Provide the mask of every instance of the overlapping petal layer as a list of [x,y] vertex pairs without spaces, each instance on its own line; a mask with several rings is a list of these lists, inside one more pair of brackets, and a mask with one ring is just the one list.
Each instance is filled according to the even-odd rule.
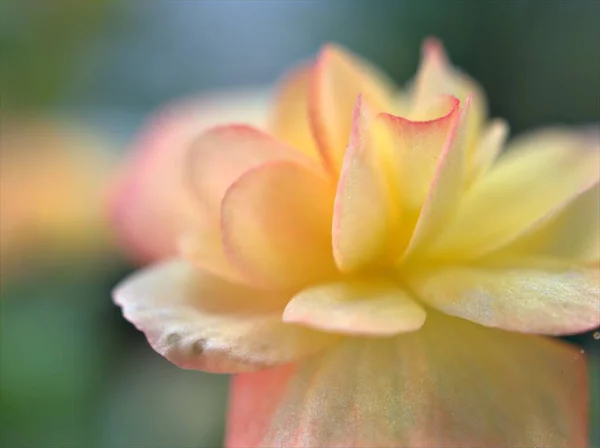
[[386,114],[380,115],[377,125],[380,129],[378,133],[384,141],[380,143],[389,153],[389,166],[396,190],[403,207],[412,213],[418,214],[429,192],[431,183],[443,152],[451,130],[459,115],[460,105],[459,100],[453,97],[446,97],[444,101],[443,112],[435,119],[427,121],[412,121],[405,118]]
[[399,447],[434,448],[455,446],[500,448],[533,446],[547,448],[585,447],[587,442],[585,381],[586,371],[583,355],[577,350],[555,341],[489,329],[457,319],[430,313],[424,327],[416,332],[387,339],[348,339],[332,349],[299,364],[261,372],[239,375],[234,379],[231,397],[227,446],[233,448],[252,446],[359,447]]
[[[189,192],[196,204],[198,218],[194,225],[188,227],[185,238],[181,243],[184,254],[191,255],[199,266],[233,280],[239,280],[248,283],[263,283],[244,265],[240,271],[235,255],[233,260],[224,253],[228,249],[222,245],[223,238],[227,237],[229,244],[253,242],[252,223],[259,224],[254,218],[263,215],[258,236],[271,232],[277,227],[277,222],[264,215],[268,206],[273,218],[274,207],[282,206],[282,202],[270,203],[268,198],[261,199],[263,205],[256,204],[257,195],[275,188],[274,179],[267,174],[267,178],[256,174],[245,176],[254,179],[261,177],[263,190],[254,193],[252,197],[242,197],[243,204],[235,212],[236,221],[229,218],[222,222],[222,204],[230,187],[246,174],[256,169],[262,174],[264,165],[287,161],[294,164],[295,178],[309,177],[318,179],[324,179],[324,174],[319,175],[319,166],[317,162],[259,130],[245,125],[228,125],[211,129],[200,136],[193,144],[189,153],[187,167]],[[230,192],[227,202],[236,201],[242,188],[250,182],[256,187],[254,181],[245,180]],[[292,175],[284,184],[295,190],[302,198],[305,194]],[[326,212],[320,211],[325,207],[316,205],[311,211],[316,213],[315,220],[324,213],[329,217],[332,208],[328,202]],[[301,227],[306,224],[301,217],[294,225]],[[247,229],[246,233],[238,234],[237,230],[240,225]],[[331,225],[324,220],[323,230]],[[321,188],[327,180],[322,180],[318,184]],[[278,215],[285,216],[288,207]],[[281,172],[280,168],[268,172]],[[291,267],[289,262],[281,268]],[[225,213],[230,217],[230,207]],[[279,189],[283,180],[280,175]],[[244,220],[243,226],[237,217]],[[229,255],[236,251],[230,248]],[[284,249],[283,245],[278,252]]]
[[357,101],[354,111],[353,126],[350,142],[345,154],[335,200],[332,236],[333,252],[337,266],[343,271],[352,271],[368,265],[389,254],[400,231],[400,208],[395,201],[390,181],[385,174],[385,158],[378,138],[372,133],[377,131],[374,125],[374,114],[360,96]]
[[417,295],[429,304],[446,313],[488,326],[526,333],[535,333],[557,335],[582,332],[600,326],[600,281],[597,269],[572,267],[567,266],[542,269],[528,268],[486,268],[452,267],[442,268],[431,273],[406,275],[406,280]]
[[218,223],[221,211],[221,203],[228,188],[246,172],[265,163],[279,160],[284,161],[288,160],[314,167],[314,162],[287,145],[264,132],[248,125],[233,125],[215,127],[201,134],[189,148],[186,170],[188,177],[189,186],[195,195],[196,200],[204,219]]
[[465,184],[467,151],[466,140],[467,127],[470,114],[471,102],[471,97],[467,97],[458,114],[451,124],[432,179],[426,196],[407,247],[400,261],[406,263],[409,257],[417,255],[425,250],[451,219],[458,209],[460,199],[464,191]]
[[394,105],[391,100],[393,93],[393,86],[380,74],[373,68],[353,55],[334,45],[327,45],[321,51],[312,69],[308,99],[310,119],[314,137],[320,150],[324,163],[336,177],[341,169],[344,153],[347,146],[352,125],[352,113],[357,96],[361,94],[376,113],[394,111]]
[[115,301],[122,307],[125,317],[146,334],[149,342],[156,351],[180,367],[215,372],[237,372],[257,370],[292,361],[323,349],[336,341],[336,337],[281,322],[281,314],[287,295],[269,295],[228,283],[201,271],[185,261],[172,260],[160,263],[136,274],[119,285],[114,293]]

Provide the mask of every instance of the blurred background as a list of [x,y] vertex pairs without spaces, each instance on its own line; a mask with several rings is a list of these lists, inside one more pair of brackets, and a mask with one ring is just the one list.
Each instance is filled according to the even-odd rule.
[[[217,447],[222,444],[227,377],[179,370],[155,354],[109,300],[113,284],[135,268],[114,242],[105,215],[106,191],[134,136],[148,117],[167,102],[209,90],[269,85],[288,67],[315,54],[324,41],[335,41],[370,60],[403,84],[415,73],[422,39],[436,34],[445,44],[454,63],[478,79],[487,91],[492,115],[508,118],[513,135],[534,127],[555,124],[592,124],[600,120],[600,1],[493,1],[274,1],[122,1],[118,0],[70,1],[37,1],[1,0],[0,5],[0,213],[0,447]],[[569,338],[591,355],[593,423],[598,421],[600,343],[591,333]],[[600,446],[599,425],[591,423],[593,446]]]

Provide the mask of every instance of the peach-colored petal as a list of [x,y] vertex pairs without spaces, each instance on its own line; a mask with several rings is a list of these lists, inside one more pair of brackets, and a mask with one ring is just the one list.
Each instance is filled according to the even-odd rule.
[[[190,194],[194,199],[198,218],[194,225],[186,227],[184,239],[180,241],[184,255],[191,257],[198,266],[231,280],[252,283],[254,279],[248,278],[231,264],[225,255],[223,249],[220,220],[221,206],[226,191],[243,173],[269,161],[284,160],[292,160],[310,165],[317,163],[282,142],[255,128],[244,125],[228,125],[212,128],[204,133],[192,143],[188,158],[187,177]],[[179,174],[184,177],[184,172]]]
[[336,177],[342,166],[344,153],[348,143],[352,125],[352,113],[357,95],[362,94],[366,102],[373,107],[375,112],[393,111],[391,100],[393,92],[391,85],[386,82],[384,77],[362,60],[339,47],[329,44],[322,49],[313,67],[310,83],[309,100],[309,115],[314,135],[325,164]]
[[311,67],[304,65],[290,71],[283,78],[276,93],[270,127],[274,135],[314,160],[321,160],[320,154],[313,137],[308,114],[308,96]]
[[523,447],[568,448],[587,446],[587,378],[584,355],[562,342],[485,328],[459,319],[444,317],[433,313],[420,331],[381,340],[363,338],[347,339],[333,349],[294,365],[261,372],[242,374],[235,377],[231,391],[229,422],[226,444],[227,448],[254,447],[383,447],[438,448],[442,447],[491,448]]
[[198,218],[194,201],[184,183],[184,170],[189,147],[195,138],[208,128],[220,122],[241,121],[261,126],[266,124],[268,96],[263,90],[209,94],[192,100],[177,102],[160,111],[150,122],[135,141],[132,157],[120,174],[112,188],[110,210],[118,232],[127,247],[139,258],[150,260],[172,255],[177,252],[177,239],[181,232],[192,227]]
[[295,150],[291,147],[256,128],[245,125],[226,125],[212,128],[200,136],[192,145],[188,159],[188,174],[191,185],[205,219],[218,222],[222,201],[226,191],[243,173],[267,162],[277,160],[292,160],[311,164],[310,159]]
[[417,296],[431,305],[448,314],[470,320],[483,325],[514,331],[554,335],[571,334],[586,331],[600,326],[600,281],[597,269],[567,267],[542,270],[531,267],[523,267],[510,269],[492,268],[447,267],[431,272],[409,275],[405,278]]
[[422,327],[426,318],[426,311],[411,298],[409,294],[396,283],[390,280],[355,280],[317,285],[303,290],[294,296],[284,310],[283,321],[332,332],[355,335],[390,336],[406,332],[415,331]]
[[428,193],[446,143],[451,135],[451,129],[459,114],[460,106],[458,100],[452,97],[444,97],[444,113],[436,119],[428,121],[414,121],[388,114],[381,114],[376,123],[379,131],[378,135],[385,136],[383,144],[390,148],[390,165],[391,175],[395,183],[395,188],[404,208],[410,213],[417,215],[424,203]]
[[438,257],[472,259],[504,247],[522,235],[528,233],[544,224],[561,209],[600,178],[600,151],[589,148],[578,134],[558,131],[541,131],[516,141],[486,175],[473,185],[463,198],[457,218],[449,224],[432,250]]
[[324,172],[293,161],[276,161],[263,164],[244,173],[226,192],[222,206],[221,222],[224,246],[227,254],[232,262],[251,277],[257,279],[263,287],[297,287],[332,276],[336,272],[331,249],[331,225],[334,196],[334,186]]
[[408,258],[416,255],[419,251],[424,251],[429,243],[445,226],[447,222],[456,211],[465,186],[466,156],[466,129],[469,117],[471,98],[469,95],[462,106],[459,114],[452,123],[438,162],[425,202],[422,207],[413,233],[405,252],[402,257],[401,262],[406,262]]
[[122,307],[124,316],[143,332],[154,349],[179,367],[218,372],[233,372],[250,371],[288,362],[318,351],[336,339],[331,336],[281,322],[282,307],[285,302],[285,297],[266,296],[261,293],[228,283],[199,270],[185,261],[170,260],[150,267],[125,280],[114,292],[115,302]]
[[451,95],[456,97],[462,102],[470,95],[472,99],[472,110],[468,118],[465,137],[469,156],[469,160],[475,150],[475,146],[479,138],[479,130],[486,118],[487,108],[484,92],[478,84],[466,75],[451,65],[447,58],[442,44],[436,38],[429,38],[424,42],[422,61],[412,89],[412,95],[413,101],[411,119],[417,119],[434,99],[441,95]]
[[398,209],[391,196],[391,186],[383,172],[384,162],[381,158],[381,149],[371,134],[373,118],[370,111],[360,95],[354,110],[354,121],[350,143],[345,155],[335,199],[332,236],[334,257],[338,268],[343,271],[351,271],[377,261],[390,250],[392,241],[398,230],[399,222]]

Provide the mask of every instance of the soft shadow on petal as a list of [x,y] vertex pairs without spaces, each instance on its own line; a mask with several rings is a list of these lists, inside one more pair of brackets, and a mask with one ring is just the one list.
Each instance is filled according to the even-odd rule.
[[283,321],[331,332],[355,335],[378,336],[390,336],[401,333],[415,331],[422,327],[426,318],[426,310],[412,299],[409,293],[392,281],[368,279],[370,280],[351,280],[314,286],[301,291],[293,297],[286,307],[283,316]]
[[198,268],[212,274],[229,281],[236,283],[249,285],[253,283],[253,279],[249,278],[232,264],[226,256],[222,240],[221,230],[216,224],[206,220],[198,220],[193,229],[181,235],[178,240],[179,255],[193,264]]
[[124,316],[143,332],[154,349],[179,367],[216,372],[239,372],[256,370],[290,362],[318,351],[335,341],[335,337],[290,324],[281,323],[281,315],[288,296],[284,294],[267,296],[262,293],[228,283],[210,275],[181,260],[170,260],[152,266],[130,277],[117,287],[114,293],[114,301],[122,307]]
[[391,185],[385,173],[385,161],[377,140],[373,134],[373,116],[368,104],[365,104],[361,95],[356,102],[350,142],[345,154],[335,200],[332,235],[334,256],[338,268],[343,271],[352,271],[388,257],[393,242],[399,233],[399,209],[392,195]]
[[250,278],[257,279],[258,285],[268,288],[296,288],[321,280],[330,278],[337,273],[331,249],[331,229],[334,195],[334,186],[323,172],[299,163],[288,161],[276,161],[263,164],[243,174],[227,191],[223,200],[221,215],[221,224],[224,248],[231,262]]
[[110,211],[120,237],[134,256],[146,261],[173,255],[177,252],[177,238],[181,231],[193,226],[197,216],[193,201],[184,180],[186,158],[190,145],[196,137],[208,128],[221,122],[240,121],[263,127],[267,119],[268,92],[260,89],[209,94],[196,99],[177,102],[166,107],[153,117],[134,143],[132,156],[116,180],[111,192]]
[[406,280],[417,296],[432,306],[448,314],[467,319],[483,325],[521,332],[555,335],[573,334],[589,330],[600,326],[600,281],[597,269],[578,267],[557,267],[538,269],[525,267],[519,268],[449,267],[426,273],[407,275]]
[[394,111],[392,100],[395,89],[382,74],[362,60],[343,49],[334,45],[330,44],[323,47],[314,64],[311,74],[309,96],[309,115],[313,133],[325,164],[336,178],[341,168],[344,154],[352,128],[352,113],[357,95],[362,94],[364,99],[371,105],[376,113]]
[[490,168],[496,161],[503,150],[508,136],[509,128],[507,122],[501,119],[494,119],[483,130],[481,136],[474,149],[472,156],[468,162],[467,172],[469,184],[473,183],[480,177],[486,174]]
[[560,210],[596,182],[600,176],[600,152],[587,146],[579,134],[557,130],[535,132],[514,142],[486,175],[476,182],[464,196],[455,220],[451,221],[432,249],[434,255],[444,258],[474,259],[504,247],[523,235],[543,225]]
[[241,374],[234,378],[231,393],[227,447],[383,447],[438,448],[442,447],[493,448],[519,447],[570,448],[587,446],[587,393],[585,360],[580,351],[558,341],[489,329],[458,319],[431,313],[425,326],[419,331],[383,340],[349,339],[328,351],[297,364],[263,372]]

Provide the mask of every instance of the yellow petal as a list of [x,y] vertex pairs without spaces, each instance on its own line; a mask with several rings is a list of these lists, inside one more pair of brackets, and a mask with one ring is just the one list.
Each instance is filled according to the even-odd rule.
[[394,109],[390,101],[393,91],[389,84],[384,81],[384,77],[357,57],[336,46],[329,44],[322,49],[313,68],[310,81],[309,104],[310,119],[314,135],[322,155],[325,164],[336,177],[341,169],[344,153],[349,140],[352,124],[352,113],[356,99],[360,93],[376,112],[390,111]]
[[448,314],[470,320],[483,325],[513,331],[554,335],[571,334],[586,331],[600,326],[600,282],[597,269],[573,268],[557,268],[553,270],[543,270],[527,267],[510,269],[494,268],[450,267],[418,275],[407,275],[406,280],[417,296],[432,306]]
[[398,210],[391,196],[391,186],[387,181],[384,171],[384,163],[381,153],[382,149],[377,144],[377,139],[373,138],[373,119],[372,112],[359,96],[355,107],[353,127],[349,145],[345,155],[335,200],[333,223],[333,251],[337,267],[343,271],[352,271],[384,258],[393,244],[393,239],[398,230],[399,223]]
[[450,223],[432,249],[432,253],[443,258],[456,258],[467,259],[479,257],[507,245],[520,236],[545,223],[552,216],[599,178],[600,174],[600,151],[589,149],[578,134],[556,131],[542,131],[517,140],[484,177],[474,184],[464,197],[456,219]]
[[387,336],[418,330],[426,320],[426,311],[410,297],[408,293],[392,281],[376,280],[355,280],[350,281],[325,284],[307,288],[295,295],[286,307],[283,316],[283,321],[298,324],[312,328],[337,333],[343,333],[353,335]]
[[336,272],[331,249],[331,229],[334,195],[334,186],[323,171],[289,161],[266,163],[244,173],[227,191],[223,201],[221,213],[221,225],[225,249],[230,261],[249,276],[258,280],[262,287],[298,287],[333,276]]
[[419,252],[423,252],[434,238],[445,226],[456,210],[465,187],[466,153],[466,134],[469,117],[471,98],[468,96],[461,108],[459,115],[452,122],[443,148],[426,198],[407,248],[402,257],[401,262],[405,262],[411,257],[417,256]]
[[600,260],[600,183],[596,182],[571,201],[548,216],[547,222],[523,235],[498,253],[499,256],[525,256],[546,257],[570,260],[577,262],[593,263]]
[[154,349],[179,367],[217,372],[237,372],[263,369],[274,365],[286,363],[316,352],[335,341],[333,337],[281,322],[281,311],[287,297],[269,296],[243,287],[234,285],[207,274],[184,261],[172,260],[157,264],[137,273],[118,286],[114,293],[115,302],[122,307],[124,316],[143,332]]
[[391,175],[395,182],[395,188],[404,208],[410,212],[418,214],[429,192],[439,161],[447,142],[452,126],[459,114],[459,101],[452,97],[445,97],[445,112],[435,120],[425,121],[412,121],[408,119],[387,114],[379,115],[376,124],[377,128],[377,135],[385,136],[381,146],[389,148],[390,166]]
[[309,119],[309,107],[308,103],[309,85],[311,71],[309,66],[302,66],[292,70],[283,77],[276,92],[270,127],[274,135],[314,160],[321,160],[320,154],[313,137]]
[[435,448],[443,447],[490,448],[525,447],[561,448],[585,447],[587,443],[587,393],[585,360],[579,350],[558,341],[489,329],[458,319],[440,316],[432,312],[422,330],[383,340],[362,338],[348,339],[330,350],[295,365],[235,376],[231,392],[227,447],[396,447]]

